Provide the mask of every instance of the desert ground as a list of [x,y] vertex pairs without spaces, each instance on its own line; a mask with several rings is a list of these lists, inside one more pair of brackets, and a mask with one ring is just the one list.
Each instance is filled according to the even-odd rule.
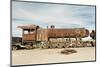
[[[66,48],[58,49],[60,48],[52,49],[38,49],[24,50],[18,50],[12,51],[12,65],[21,65],[34,64],[38,64],[53,63],[67,62],[71,62],[86,61],[95,61],[95,47],[86,47],[84,48]],[[70,54],[66,55],[67,54],[61,54],[61,51],[65,49],[73,49],[77,51],[77,53]]]

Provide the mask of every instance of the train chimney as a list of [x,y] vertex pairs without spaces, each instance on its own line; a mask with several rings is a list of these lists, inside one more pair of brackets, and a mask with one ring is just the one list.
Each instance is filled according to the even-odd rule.
[[47,28],[48,30],[48,25]]
[[53,25],[51,25],[51,29],[54,29],[56,27]]

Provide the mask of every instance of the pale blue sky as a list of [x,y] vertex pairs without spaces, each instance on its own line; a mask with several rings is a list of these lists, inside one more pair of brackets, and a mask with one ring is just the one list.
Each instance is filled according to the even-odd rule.
[[34,24],[38,25],[43,28],[46,28],[46,26],[55,25],[56,28],[79,28],[84,27],[90,30],[95,29],[95,6],[85,6],[69,5],[54,4],[38,3],[23,2],[19,2],[13,1],[12,4],[12,35],[15,36],[21,36],[22,32],[20,31],[22,30],[17,28],[18,25],[27,24]]

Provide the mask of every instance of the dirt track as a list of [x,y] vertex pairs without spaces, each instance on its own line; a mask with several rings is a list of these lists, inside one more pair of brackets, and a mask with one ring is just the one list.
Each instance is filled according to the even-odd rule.
[[15,65],[19,65],[34,64],[39,64],[52,63],[67,62],[83,61],[94,61],[95,59],[95,47],[88,47],[84,48],[67,48],[70,49],[74,49],[78,52],[76,53],[71,54],[67,55],[59,53],[64,49],[38,49],[26,50],[22,50],[12,51],[12,64]]

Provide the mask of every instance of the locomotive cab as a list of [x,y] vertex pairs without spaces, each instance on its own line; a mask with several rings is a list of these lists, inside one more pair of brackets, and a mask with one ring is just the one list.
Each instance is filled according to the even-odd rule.
[[36,39],[37,34],[37,30],[39,27],[35,25],[32,25],[28,26],[18,26],[18,28],[21,28],[23,32],[22,35],[22,44],[26,46],[28,48],[33,48],[33,45],[36,44],[37,38]]

